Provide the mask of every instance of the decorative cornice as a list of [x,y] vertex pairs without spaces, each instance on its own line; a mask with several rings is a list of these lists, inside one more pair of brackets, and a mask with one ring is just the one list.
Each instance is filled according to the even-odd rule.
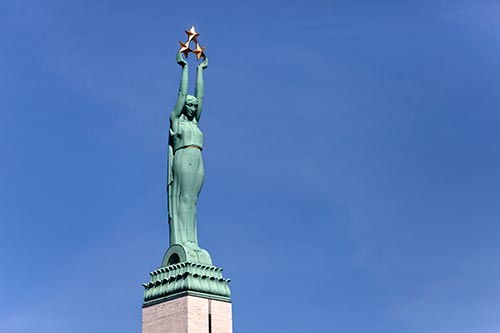
[[150,273],[151,279],[149,283],[142,285],[145,287],[144,298],[144,306],[149,305],[151,303],[156,303],[160,299],[168,299],[180,293],[189,291],[199,293],[205,297],[215,296],[213,298],[229,301],[230,297],[230,290],[228,284],[231,280],[223,278],[222,273],[223,268],[218,268],[214,266],[188,262],[182,262],[171,265],[162,267]]

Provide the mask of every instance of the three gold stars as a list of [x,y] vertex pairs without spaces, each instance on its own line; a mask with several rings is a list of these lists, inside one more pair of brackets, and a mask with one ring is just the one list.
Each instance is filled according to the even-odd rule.
[[[185,31],[188,37],[188,40],[184,43],[180,41],[179,42],[181,46],[179,50],[179,52],[183,53],[186,58],[188,57],[189,52],[191,52],[195,54],[198,61],[202,56],[205,60],[206,57],[204,53],[204,51],[206,47],[201,47],[197,40],[197,38],[200,34],[196,32],[194,27],[193,25],[190,29]],[[193,51],[190,47],[190,42],[194,42],[196,46],[194,50]]]

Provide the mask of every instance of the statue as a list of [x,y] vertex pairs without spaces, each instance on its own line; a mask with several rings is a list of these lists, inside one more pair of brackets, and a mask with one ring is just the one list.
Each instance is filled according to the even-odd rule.
[[[199,44],[196,38],[199,34],[195,32],[193,26],[187,33],[189,38],[186,43],[180,42],[181,48],[177,54],[176,62],[183,68],[177,100],[173,110],[170,115],[167,193],[168,191],[168,209],[170,240],[170,246],[180,245],[185,252],[190,252],[196,256],[190,260],[205,261],[210,257],[207,251],[200,249],[198,245],[196,211],[197,202],[204,180],[204,168],[202,156],[203,142],[203,134],[198,126],[203,106],[204,88],[203,72],[208,66],[208,60]],[[188,94],[188,64],[184,56],[191,52],[196,54],[198,61],[202,56],[204,60],[197,67],[196,83],[194,96]],[[178,257],[164,258],[170,263],[180,260]],[[192,50],[188,47],[192,39],[196,44],[196,49]]]
[[[204,53],[204,47],[200,47],[196,38],[199,34],[192,28],[187,32],[188,38],[186,43],[180,42],[181,48],[177,54],[177,62],[182,68],[181,80],[177,100],[173,110],[170,115],[170,120],[168,152],[168,179],[167,183],[168,201],[168,214],[170,238],[170,245],[163,257],[161,266],[157,269],[150,273],[151,278],[149,283],[144,284],[144,307],[151,306],[175,297],[190,295],[221,301],[230,302],[231,293],[228,284],[230,280],[223,277],[222,268],[214,267],[209,253],[198,245],[197,230],[196,208],[198,199],[204,180],[204,168],[202,156],[203,142],[203,134],[198,126],[203,106],[204,88],[203,72],[208,67],[208,60]],[[203,60],[197,67],[196,83],[194,96],[187,94],[188,86],[188,64],[185,58],[190,52],[194,53],[199,61],[203,56]],[[196,43],[196,48],[191,50],[189,46],[191,42]]]
[[177,101],[170,117],[169,144],[168,177],[168,205],[170,229],[170,244],[182,244],[189,242],[191,246],[197,246],[196,215],[196,205],[204,180],[204,168],[202,156],[203,140],[203,134],[198,126],[202,110],[204,89],[203,72],[208,66],[207,57],[197,68],[196,86],[194,96],[187,94],[188,84],[188,64],[180,52],[177,55],[177,62],[182,68],[182,74]]

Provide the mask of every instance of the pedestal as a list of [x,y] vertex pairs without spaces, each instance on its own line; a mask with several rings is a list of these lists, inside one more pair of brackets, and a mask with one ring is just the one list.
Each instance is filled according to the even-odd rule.
[[143,323],[142,333],[232,333],[232,308],[230,298],[230,292],[228,284],[230,280],[222,277],[222,269],[211,265],[187,262],[179,262],[158,269],[150,273],[151,279],[148,284],[144,284]]
[[232,333],[232,310],[230,302],[217,300],[186,294],[182,296],[144,307],[142,315],[142,333]]

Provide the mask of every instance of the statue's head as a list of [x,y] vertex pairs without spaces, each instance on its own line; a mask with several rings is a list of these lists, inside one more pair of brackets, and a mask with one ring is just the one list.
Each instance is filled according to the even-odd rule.
[[197,111],[198,105],[198,100],[195,96],[189,95],[187,95],[186,100],[184,106],[184,110],[183,110],[186,116],[191,119],[192,118],[194,117]]

